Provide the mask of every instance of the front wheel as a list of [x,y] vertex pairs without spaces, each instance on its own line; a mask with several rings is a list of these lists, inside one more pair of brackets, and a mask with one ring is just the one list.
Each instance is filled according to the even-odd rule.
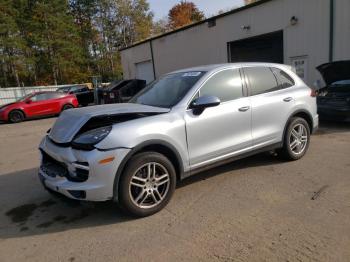
[[310,129],[308,124],[305,119],[297,117],[292,118],[287,127],[285,134],[284,141],[284,145],[280,153],[281,153],[283,157],[289,160],[297,160],[303,157],[307,151],[310,143]]
[[23,121],[25,117],[23,113],[24,112],[22,112],[18,110],[14,110],[10,112],[8,118],[9,122],[14,123],[18,123]]
[[144,152],[136,155],[130,159],[122,176],[119,188],[120,204],[131,214],[139,217],[143,217],[151,215],[159,211],[165,207],[170,200],[176,187],[176,173],[172,164],[164,155],[154,152]]

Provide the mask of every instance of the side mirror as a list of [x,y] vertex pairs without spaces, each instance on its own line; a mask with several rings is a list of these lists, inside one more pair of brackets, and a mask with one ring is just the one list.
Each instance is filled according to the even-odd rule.
[[218,106],[221,102],[219,98],[214,96],[201,96],[193,101],[190,106],[190,108],[194,110],[194,114],[199,114],[203,112],[206,108]]
[[33,103],[32,102],[32,100],[31,99],[28,99],[24,102],[27,104]]

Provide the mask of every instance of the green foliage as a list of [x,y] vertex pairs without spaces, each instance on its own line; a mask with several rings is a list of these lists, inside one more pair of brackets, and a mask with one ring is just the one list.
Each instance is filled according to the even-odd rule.
[[153,15],[149,10],[149,3],[145,0],[14,0],[0,0],[0,87],[11,86],[45,84],[79,83],[90,81],[91,75],[101,75],[104,81],[116,78],[122,78],[119,49],[150,36],[151,32]]

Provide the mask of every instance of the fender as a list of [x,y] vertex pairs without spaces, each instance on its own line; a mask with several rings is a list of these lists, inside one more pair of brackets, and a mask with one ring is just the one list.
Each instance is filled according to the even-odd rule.
[[183,160],[177,149],[172,145],[164,140],[160,140],[154,139],[155,140],[150,140],[143,142],[140,144],[132,148],[130,151],[124,158],[119,166],[115,177],[113,189],[113,200],[117,202],[118,202],[118,191],[120,178],[125,167],[127,163],[131,158],[133,156],[143,148],[148,147],[146,146],[160,145],[165,147],[172,151],[174,154],[179,165],[179,172],[178,177],[180,180],[184,177],[184,173]]

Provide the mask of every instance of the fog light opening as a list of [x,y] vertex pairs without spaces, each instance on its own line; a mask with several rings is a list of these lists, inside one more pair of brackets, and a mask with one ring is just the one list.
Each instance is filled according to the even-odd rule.
[[86,192],[82,190],[68,190],[69,194],[71,194],[74,198],[79,199],[85,199],[86,197]]

